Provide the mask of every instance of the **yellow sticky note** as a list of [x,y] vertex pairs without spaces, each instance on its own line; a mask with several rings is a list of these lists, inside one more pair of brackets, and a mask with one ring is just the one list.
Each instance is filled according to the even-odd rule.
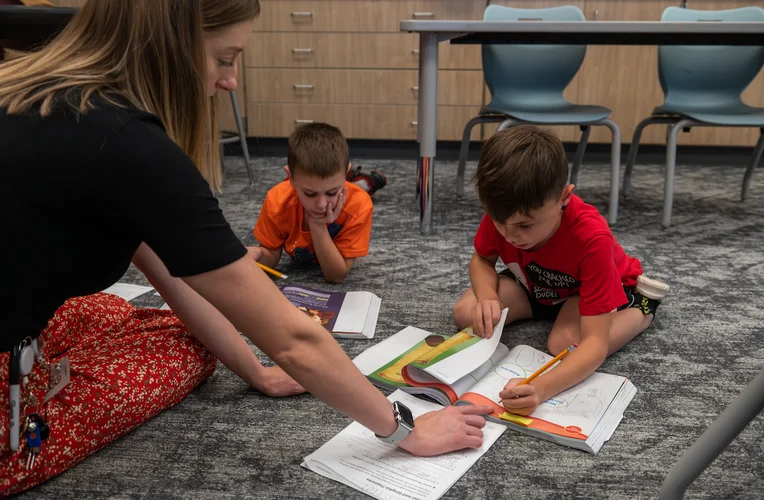
[[502,413],[499,418],[506,420],[525,426],[530,425],[533,421],[533,419],[513,414],[506,412]]

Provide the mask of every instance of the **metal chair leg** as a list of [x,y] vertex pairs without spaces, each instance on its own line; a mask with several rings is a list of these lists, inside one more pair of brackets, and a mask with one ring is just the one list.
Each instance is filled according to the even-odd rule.
[[513,126],[520,125],[520,124],[529,123],[521,120],[517,120],[513,118],[507,118],[502,121],[497,130],[497,132],[505,130]]
[[461,143],[458,164],[456,184],[456,189],[457,197],[460,198],[464,195],[464,177],[467,159],[469,151],[469,146],[471,134],[474,127],[482,122],[482,116],[477,116],[469,120],[465,126]]
[[609,119],[604,119],[596,123],[609,127],[612,135],[611,152],[611,175],[610,198],[608,213],[608,221],[610,225],[614,225],[617,221],[617,216],[619,200],[620,165],[621,153],[621,134],[618,125],[613,121]]
[[494,123],[503,121],[505,117],[494,115],[480,115],[469,120],[465,126],[461,143],[457,172],[456,186],[457,198],[463,197],[464,191],[464,178],[467,158],[469,151],[469,145],[472,129],[477,125],[483,123]]
[[745,201],[747,197],[750,182],[753,172],[759,163],[764,152],[764,128],[760,128],[760,136],[753,152],[753,156],[751,162],[747,168],[745,173],[741,193],[741,201]]
[[250,185],[254,183],[252,168],[247,143],[247,134],[244,128],[235,91],[230,91],[231,100],[238,131],[240,142],[246,165]]
[[667,230],[670,224],[673,201],[674,182],[676,161],[677,143],[678,135],[683,129],[691,127],[694,121],[689,119],[682,119],[670,127],[667,140],[666,161],[665,181],[664,188],[664,202],[662,222],[662,227]]
[[576,152],[571,170],[570,179],[570,184],[577,185],[577,178],[580,166],[582,162],[588,142],[591,131],[591,126],[587,125],[582,125],[581,128],[582,134]]
[[764,370],[762,370],[738,396],[686,451],[682,455],[667,474],[659,493],[659,500],[673,500],[683,498],[686,489],[716,458],[739,433],[764,409]]
[[629,151],[627,157],[622,190],[625,197],[629,195],[631,187],[631,183],[632,171],[635,164],[642,132],[648,125],[655,124],[668,124],[675,123],[680,118],[676,117],[652,116],[643,120],[639,123],[634,131]]

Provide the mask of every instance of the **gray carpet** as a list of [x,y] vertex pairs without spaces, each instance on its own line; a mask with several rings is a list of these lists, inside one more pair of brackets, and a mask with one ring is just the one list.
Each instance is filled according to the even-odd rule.
[[[605,362],[600,371],[629,376],[639,390],[618,429],[597,457],[509,431],[454,485],[444,498],[655,498],[667,470],[764,365],[764,304],[761,297],[764,278],[764,172],[756,172],[748,202],[737,202],[743,168],[679,166],[672,228],[666,233],[659,226],[662,201],[662,169],[657,166],[637,166],[632,197],[623,201],[614,231],[627,252],[642,259],[647,274],[668,281],[673,288],[651,328]],[[283,399],[264,398],[221,365],[213,376],[183,401],[65,473],[21,497],[42,499],[97,498],[365,498],[360,493],[299,467],[301,460],[349,424],[349,420],[309,395]],[[462,201],[455,198],[455,163],[436,165],[434,235],[420,237],[414,195],[415,163],[411,161],[361,161],[365,168],[375,167],[387,174],[390,185],[376,194],[370,256],[358,261],[343,286],[324,284],[317,269],[292,269],[286,258],[281,262],[293,282],[333,289],[373,291],[383,299],[376,338],[372,342],[339,341],[351,357],[409,324],[435,332],[454,333],[449,310],[469,282],[467,269],[473,235],[482,214],[472,187]],[[688,490],[687,498],[762,498],[764,490],[764,417],[759,416]],[[256,160],[257,187],[248,187],[242,161],[228,157],[228,175],[221,201],[230,223],[246,243],[254,243],[251,231],[267,189],[283,178],[283,157]],[[579,194],[605,212],[609,175],[605,166],[584,165],[579,178]],[[526,322],[509,327],[504,336],[508,344],[525,343],[543,350],[550,322]],[[136,300],[136,304],[158,306],[162,300],[150,294]],[[131,268],[123,281],[145,283],[144,278]]]

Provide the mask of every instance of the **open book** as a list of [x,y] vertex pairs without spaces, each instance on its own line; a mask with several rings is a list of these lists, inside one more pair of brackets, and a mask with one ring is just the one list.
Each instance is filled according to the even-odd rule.
[[[596,454],[610,437],[622,419],[624,411],[638,390],[627,378],[598,372],[591,375],[583,381],[543,403],[528,417],[510,414],[501,405],[499,394],[510,379],[528,377],[554,356],[524,345],[518,345],[511,349],[498,342],[488,356],[479,353],[479,346],[500,335],[495,332],[492,339],[456,340],[442,352],[438,348],[456,338],[474,337],[469,329],[452,336],[438,335],[410,326],[367,350],[354,359],[356,366],[375,385],[390,389],[399,389],[410,394],[425,395],[445,405],[460,405],[473,404],[493,406],[493,412],[487,419],[526,433],[564,445]],[[460,365],[445,363],[449,358],[458,357],[471,361]]]
[[295,285],[281,285],[279,288],[289,301],[313,320],[324,327],[336,337],[343,338],[362,338],[371,339],[374,335],[381,303],[381,299],[370,292],[328,292]]

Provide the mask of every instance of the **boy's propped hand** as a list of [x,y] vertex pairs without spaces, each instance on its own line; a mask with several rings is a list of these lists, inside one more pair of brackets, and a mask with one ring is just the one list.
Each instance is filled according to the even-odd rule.
[[247,255],[256,261],[258,261],[262,258],[263,254],[263,248],[259,246],[247,246]]
[[328,202],[327,205],[325,214],[320,218],[316,218],[309,216],[309,224],[320,225],[327,225],[332,223],[339,217],[346,198],[346,188],[343,188],[339,193],[335,202]]
[[526,379],[520,378],[514,378],[509,380],[504,389],[499,394],[503,406],[511,413],[522,415],[529,415],[535,410],[542,401],[540,395],[535,386],[531,383],[518,385]]
[[500,319],[503,307],[497,299],[486,299],[476,303],[472,310],[473,328],[473,332],[478,336],[484,338],[491,338],[494,327]]

